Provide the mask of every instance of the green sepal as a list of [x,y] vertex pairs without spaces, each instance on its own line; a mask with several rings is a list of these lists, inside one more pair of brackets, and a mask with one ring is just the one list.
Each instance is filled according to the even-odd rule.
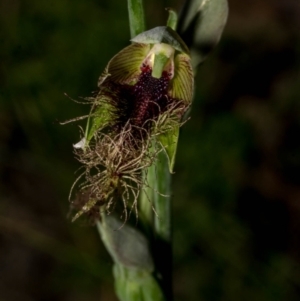
[[154,44],[163,43],[168,44],[178,51],[180,52],[189,53],[189,50],[185,43],[179,35],[171,28],[167,26],[160,26],[144,32],[131,39],[131,41],[137,43],[150,44]]
[[173,173],[177,148],[178,141],[179,135],[179,124],[173,126],[172,129],[164,133],[159,135],[158,138],[159,141],[163,147],[168,159],[169,170],[171,174],[172,173]]
[[113,270],[115,281],[115,290],[118,297],[120,301],[164,301],[165,299],[161,289],[157,282],[151,273],[142,270],[136,269],[130,269],[118,264],[115,264]]
[[183,100],[188,106],[191,103],[193,95],[194,85],[194,81],[193,70],[191,64],[190,57],[186,54],[182,53],[175,56],[174,63],[175,67],[174,68],[176,71],[172,80],[171,84],[172,86],[169,93],[171,97]]

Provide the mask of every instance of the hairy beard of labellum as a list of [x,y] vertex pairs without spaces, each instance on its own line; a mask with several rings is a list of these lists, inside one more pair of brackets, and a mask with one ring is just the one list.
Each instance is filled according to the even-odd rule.
[[[139,140],[139,143],[135,143],[137,138],[133,137],[131,124],[127,123],[120,133],[111,135],[111,133],[107,134],[99,131],[94,137],[94,139],[84,151],[80,149],[74,151],[78,160],[85,166],[85,170],[77,179],[83,178],[84,182],[79,185],[79,190],[73,203],[75,205],[81,204],[80,210],[73,219],[74,220],[83,214],[92,211],[91,214],[98,213],[92,208],[104,205],[108,214],[114,210],[118,199],[123,207],[123,215],[125,222],[133,210],[138,216],[137,209],[137,204],[140,192],[144,184],[142,180],[142,170],[152,165],[157,156],[158,150],[149,151],[150,139],[143,140]],[[128,213],[127,209],[128,205],[131,208]]]
[[[85,166],[85,170],[78,179],[83,178],[84,182],[79,185],[80,190],[77,196],[84,204],[72,220],[90,211],[97,214],[98,206],[104,206],[107,212],[113,211],[117,203],[123,205],[124,220],[126,221],[132,210],[138,215],[137,204],[140,192],[148,184],[143,181],[142,172],[154,163],[158,153],[162,150],[162,146],[152,139],[153,135],[158,135],[171,130],[180,125],[180,121],[187,107],[183,100],[172,98],[168,94],[171,77],[165,70],[160,78],[152,78],[152,70],[150,66],[144,64],[141,68],[141,72],[134,85],[116,83],[108,77],[101,86],[99,94],[96,98],[100,99],[99,106],[106,102],[109,106],[109,112],[111,116],[110,122],[102,129],[94,133],[93,138],[84,149],[75,150],[76,158]],[[129,214],[126,212],[129,206]]]

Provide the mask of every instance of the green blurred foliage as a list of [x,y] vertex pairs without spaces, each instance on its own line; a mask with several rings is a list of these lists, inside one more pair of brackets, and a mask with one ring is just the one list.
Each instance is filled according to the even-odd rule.
[[[246,3],[236,0],[229,0],[230,16],[221,42],[217,49],[200,68],[196,80],[196,95],[190,121],[182,128],[173,182],[174,270],[174,289],[176,300],[196,301],[245,300],[268,301],[299,300],[300,294],[300,224],[299,220],[300,172],[300,85],[300,39],[299,4],[295,1],[257,0]],[[91,96],[96,87],[98,77],[111,57],[130,42],[126,1],[108,0],[69,1],[0,0],[0,221],[0,299],[4,301],[25,300],[92,300],[117,300],[113,291],[112,261],[100,242],[96,229],[79,221],[72,225],[68,218],[68,194],[79,166],[72,154],[72,144],[79,140],[80,127],[84,122],[62,126],[57,122],[87,114],[90,108],[77,104],[70,99]],[[181,1],[145,1],[147,24],[151,27],[165,24],[168,15],[162,8],[169,6],[179,9]]]

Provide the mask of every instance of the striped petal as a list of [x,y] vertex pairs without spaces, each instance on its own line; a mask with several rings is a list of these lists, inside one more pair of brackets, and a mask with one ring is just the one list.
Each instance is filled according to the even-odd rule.
[[176,55],[174,61],[174,71],[175,69],[174,77],[172,80],[171,86],[169,94],[171,97],[183,100],[188,106],[191,103],[193,94],[194,84],[193,69],[192,69],[190,57],[186,54],[182,53]]
[[137,78],[140,73],[140,67],[143,61],[147,55],[150,49],[150,45],[137,43],[134,43],[127,47],[122,50],[111,59],[104,73],[100,76],[98,84],[100,83],[100,85],[108,78],[112,81],[122,84],[132,84]]

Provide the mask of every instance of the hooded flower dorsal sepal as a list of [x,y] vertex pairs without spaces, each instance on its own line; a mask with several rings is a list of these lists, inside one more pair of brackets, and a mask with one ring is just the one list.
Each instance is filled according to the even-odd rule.
[[146,44],[155,44],[164,43],[169,45],[173,47],[177,51],[189,54],[189,50],[185,43],[177,33],[176,31],[175,31],[171,28],[167,26],[160,26],[144,32],[131,39],[132,42]]
[[[170,173],[172,172],[180,126],[184,115],[191,103],[193,92],[193,74],[187,47],[175,31],[169,27],[161,26],[145,32],[132,39],[132,44],[122,50],[111,59],[98,81],[99,91],[93,102],[84,142],[79,144],[84,150],[78,150],[79,160],[86,165],[86,182],[81,190],[89,190],[90,196],[94,201],[89,204],[106,203],[109,208],[113,201],[103,200],[103,196],[112,196],[117,189],[121,193],[125,210],[130,198],[129,193],[133,196],[132,206],[136,208],[136,204],[140,189],[143,189],[142,176],[142,170],[153,164],[161,147],[150,147],[159,143],[168,156]],[[77,214],[76,218],[90,209],[85,207]],[[100,171],[95,175],[93,174],[95,169]],[[110,181],[112,177],[116,181]]]

